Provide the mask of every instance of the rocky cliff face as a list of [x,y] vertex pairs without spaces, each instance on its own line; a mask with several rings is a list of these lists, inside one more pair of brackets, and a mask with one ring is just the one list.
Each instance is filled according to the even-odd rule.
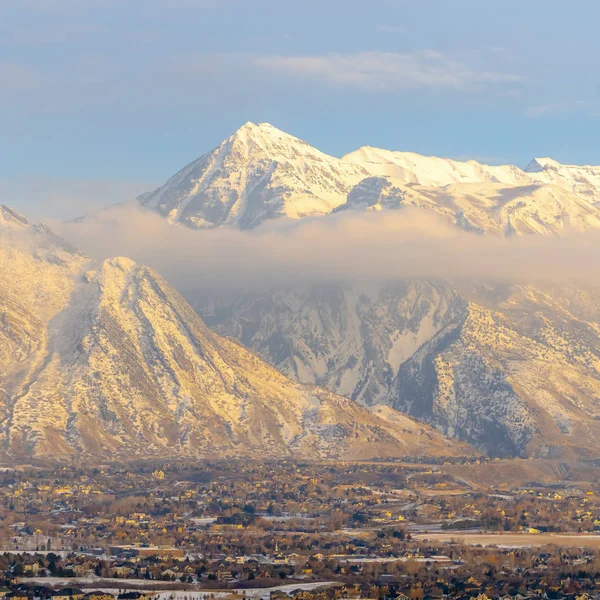
[[600,332],[597,294],[571,288],[543,290],[532,287],[474,284],[454,286],[438,281],[404,281],[369,290],[334,286],[286,290],[232,299],[203,298],[196,308],[218,332],[236,337],[295,380],[320,384],[366,405],[384,403],[431,424],[447,434],[465,440],[492,455],[595,456],[597,436],[600,432],[600,361]]
[[380,287],[365,288],[335,285],[276,290],[260,294],[217,298],[210,296],[198,299],[195,305],[208,324],[220,332],[238,339],[246,346],[253,349],[287,375],[297,380],[326,387],[366,405],[388,402],[399,367],[425,343],[434,337],[454,328],[464,319],[467,303],[442,281],[402,281]]

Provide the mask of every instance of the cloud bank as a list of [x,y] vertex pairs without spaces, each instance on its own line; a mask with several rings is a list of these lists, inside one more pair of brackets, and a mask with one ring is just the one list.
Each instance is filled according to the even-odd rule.
[[257,57],[254,61],[257,66],[290,74],[313,77],[335,84],[352,86],[371,91],[410,88],[449,88],[455,90],[462,90],[476,85],[518,83],[522,79],[519,75],[485,70],[478,70],[433,50],[424,50],[407,53],[376,52],[376,51],[347,54],[332,53],[318,56],[269,56]]
[[118,255],[126,256],[156,269],[182,292],[194,290],[260,289],[275,286],[343,281],[373,282],[404,277],[439,277],[450,280],[468,278],[528,283],[547,282],[587,284],[597,285],[600,281],[597,265],[600,260],[600,232],[569,234],[559,238],[528,236],[505,239],[459,231],[431,214],[411,209],[373,213],[362,212],[339,214],[293,222],[276,222],[249,232],[242,232],[227,228],[197,231],[170,224],[158,215],[132,204],[105,210],[76,223],[49,223],[55,231],[93,258],[100,259]]

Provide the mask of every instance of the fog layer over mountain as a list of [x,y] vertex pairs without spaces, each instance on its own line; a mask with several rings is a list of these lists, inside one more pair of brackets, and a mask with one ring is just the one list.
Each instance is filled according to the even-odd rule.
[[599,282],[597,266],[600,260],[600,231],[569,232],[553,237],[532,235],[509,237],[486,236],[460,230],[450,225],[440,217],[419,209],[407,208],[399,211],[347,212],[296,221],[276,221],[250,231],[222,228],[200,231],[172,225],[156,214],[132,204],[108,209],[78,222],[50,224],[53,229],[87,254],[98,259],[122,254],[155,268],[180,290],[204,288],[262,288],[266,286],[335,281],[377,281],[401,277],[441,277],[447,279],[477,278],[518,282],[556,281],[595,285]]

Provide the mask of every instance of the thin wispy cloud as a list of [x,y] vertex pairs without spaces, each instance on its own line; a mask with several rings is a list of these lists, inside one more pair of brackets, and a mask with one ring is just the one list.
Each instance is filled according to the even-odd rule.
[[484,70],[478,70],[433,50],[422,50],[410,53],[364,52],[353,54],[332,53],[318,56],[262,56],[254,59],[254,63],[260,67],[297,76],[313,77],[337,85],[349,86],[374,91],[407,88],[446,88],[461,90],[483,84],[518,84],[522,79],[521,75]]
[[[282,73],[296,80],[301,77],[311,81],[317,93],[324,93],[320,82],[325,81],[333,86],[354,88],[372,92],[391,92],[408,89],[452,91],[468,91],[493,85],[495,95],[519,88],[520,76],[469,67],[466,62],[455,60],[434,51],[420,51],[406,54],[375,52],[366,52],[355,54],[328,54],[320,56],[290,56],[250,53],[178,53],[161,57],[151,63],[143,62],[133,71],[125,67],[113,56],[107,56],[99,52],[82,52],[55,69],[44,71],[28,63],[0,64],[0,81],[3,87],[0,105],[22,106],[22,91],[39,92],[25,98],[29,113],[65,113],[86,112],[97,109],[118,111],[122,114],[133,110],[139,112],[140,107],[165,110],[184,105],[197,106],[198,102],[206,103],[220,94],[224,103],[235,103],[229,92],[257,94],[289,87]],[[214,89],[214,94],[201,96],[207,89]]]
[[[600,6],[588,0],[588,19],[569,19],[545,10],[542,0],[491,7],[480,12],[467,5],[429,0],[420,3],[384,2],[379,7],[360,0],[348,0],[341,12],[337,3],[318,3],[318,20],[304,3],[225,0],[0,0],[0,109],[10,116],[2,132],[7,141],[0,153],[0,175],[24,171],[17,161],[25,160],[28,168],[50,173],[43,149],[82,169],[76,176],[123,177],[124,163],[136,155],[152,177],[158,158],[171,166],[177,139],[185,137],[190,157],[205,150],[238,123],[253,120],[276,121],[335,154],[370,140],[380,146],[395,147],[401,135],[401,147],[431,154],[499,154],[521,163],[541,150],[537,119],[557,121],[545,141],[547,154],[557,155],[565,162],[598,163],[597,134],[599,109],[593,77],[598,46],[594,28]],[[566,105],[582,98],[590,101],[589,106],[557,111],[541,105]],[[557,122],[569,115],[582,121],[576,129]],[[189,128],[198,128],[197,144],[190,143]],[[147,137],[170,141],[164,144],[148,144]],[[578,41],[571,44],[556,44],[557,39]],[[530,36],[521,34],[529,26]]]

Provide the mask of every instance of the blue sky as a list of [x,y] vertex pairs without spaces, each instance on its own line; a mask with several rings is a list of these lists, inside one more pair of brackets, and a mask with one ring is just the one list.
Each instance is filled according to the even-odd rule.
[[76,214],[89,204],[120,200],[163,181],[186,163],[211,148],[246,121],[268,121],[331,154],[341,155],[363,145],[524,166],[533,156],[551,156],[563,162],[600,164],[600,43],[597,33],[600,5],[596,0],[505,0],[499,3],[486,0],[188,0],[0,0],[0,107],[2,118],[0,153],[0,201],[53,216]]

